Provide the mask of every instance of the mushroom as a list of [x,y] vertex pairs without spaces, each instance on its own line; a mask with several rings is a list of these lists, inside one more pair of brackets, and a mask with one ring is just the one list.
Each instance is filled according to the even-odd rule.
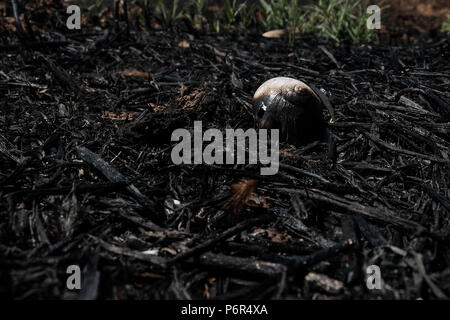
[[328,157],[335,162],[337,153],[332,134],[323,118],[322,112],[323,106],[320,98],[308,85],[301,81],[292,78],[284,77],[277,77],[264,82],[256,91],[253,97],[253,101],[256,111],[256,119],[260,129],[280,129],[280,140],[296,146],[301,146],[319,140],[328,142]]

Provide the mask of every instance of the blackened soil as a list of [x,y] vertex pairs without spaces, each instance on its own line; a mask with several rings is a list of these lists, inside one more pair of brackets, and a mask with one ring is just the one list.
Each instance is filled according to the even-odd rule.
[[[312,37],[301,37],[291,49],[283,39],[265,39],[256,34],[218,36],[171,31],[127,32],[125,23],[105,29],[86,27],[75,33],[57,24],[58,16],[64,17],[64,8],[55,7],[53,19],[34,21],[34,40],[29,33],[18,38],[10,27],[1,29],[0,41],[0,296],[18,298],[183,299],[256,298],[349,299],[447,299],[450,295],[450,190],[450,38],[438,34],[414,44],[396,46],[374,42],[363,45],[337,44]],[[321,91],[329,106],[323,114],[336,138],[339,156],[335,167],[326,158],[326,144],[317,143],[300,148],[282,145],[279,174],[261,177],[259,165],[173,165],[171,134],[177,127],[192,130],[194,121],[202,120],[203,129],[254,128],[251,96],[258,86],[275,75],[299,78]],[[67,266],[79,265],[83,275],[81,292],[66,289]],[[384,284],[380,290],[369,290],[366,284],[367,266],[379,265]]]

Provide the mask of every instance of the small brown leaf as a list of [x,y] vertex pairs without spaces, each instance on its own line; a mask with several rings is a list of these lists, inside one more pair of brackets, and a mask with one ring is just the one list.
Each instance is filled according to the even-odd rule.
[[126,77],[139,77],[147,79],[151,78],[149,72],[143,72],[136,69],[129,69],[131,70],[127,70],[121,71],[119,72],[121,76]]
[[101,110],[100,116],[101,118],[105,118],[118,121],[131,120],[132,120],[136,113],[137,112],[127,112],[115,113],[110,111],[104,110],[102,112]]
[[183,97],[187,91],[189,89],[183,84],[181,84],[180,89],[180,97]]
[[275,30],[271,30],[266,32],[262,34],[263,37],[268,38],[279,38],[283,37],[286,33],[286,30],[284,29],[277,29]]
[[189,42],[185,40],[183,40],[179,42],[178,45],[179,47],[184,48],[189,48],[190,46]]
[[233,195],[230,199],[231,207],[234,214],[238,214],[247,203],[252,193],[256,189],[258,181],[255,179],[251,179],[249,180],[245,180],[241,182],[232,185],[232,189]]
[[291,32],[293,31],[296,33],[300,32],[298,28],[296,28],[295,31],[293,30],[295,29],[277,29],[268,31],[262,34],[263,37],[268,38],[281,38],[288,35],[288,31]]

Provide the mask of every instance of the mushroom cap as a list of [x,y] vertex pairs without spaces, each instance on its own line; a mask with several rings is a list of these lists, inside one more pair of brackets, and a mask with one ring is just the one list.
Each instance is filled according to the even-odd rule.
[[308,85],[301,81],[296,79],[285,77],[277,77],[264,82],[256,91],[253,97],[253,101],[256,109],[256,117],[260,129],[280,129],[280,140],[299,146],[313,141],[323,139],[324,133],[326,126],[322,113],[323,107],[320,99],[317,95]]
[[285,77],[275,77],[264,82],[256,91],[253,97],[254,101],[264,97],[270,97],[272,100],[276,96],[280,94],[286,99],[294,101],[291,102],[302,102],[300,101],[296,101],[304,95],[308,96],[313,95],[319,102],[320,100],[314,92],[308,85],[301,81],[293,78]]

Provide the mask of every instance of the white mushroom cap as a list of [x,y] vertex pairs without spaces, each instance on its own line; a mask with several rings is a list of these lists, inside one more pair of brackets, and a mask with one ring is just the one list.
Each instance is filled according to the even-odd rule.
[[[287,77],[277,77],[268,80],[261,85],[256,91],[253,97],[254,100],[264,97],[273,98],[277,95],[281,94],[286,98],[292,97],[298,94],[302,91],[307,91],[318,99],[319,99],[312,89],[308,85],[303,82],[299,80]],[[267,106],[263,105],[262,108],[266,111]]]

